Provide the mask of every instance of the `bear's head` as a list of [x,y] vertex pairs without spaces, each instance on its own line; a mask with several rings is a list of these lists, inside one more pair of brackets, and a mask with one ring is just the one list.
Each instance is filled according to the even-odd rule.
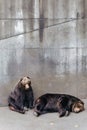
[[25,87],[26,90],[29,89],[30,85],[31,85],[31,81],[29,77],[24,77],[20,79],[21,84]]
[[72,106],[72,111],[76,113],[78,113],[84,110],[84,103],[81,101],[77,101],[79,102],[75,102]]

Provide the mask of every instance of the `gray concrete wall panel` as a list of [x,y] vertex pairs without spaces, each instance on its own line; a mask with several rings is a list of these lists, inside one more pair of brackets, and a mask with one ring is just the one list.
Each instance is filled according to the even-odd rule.
[[87,98],[87,42],[87,10],[87,0],[0,0],[0,106],[7,105],[7,99],[10,92],[13,89],[20,78],[27,75],[31,77],[32,84],[35,96],[35,98],[47,92],[51,92],[64,93],[72,94],[81,98]]

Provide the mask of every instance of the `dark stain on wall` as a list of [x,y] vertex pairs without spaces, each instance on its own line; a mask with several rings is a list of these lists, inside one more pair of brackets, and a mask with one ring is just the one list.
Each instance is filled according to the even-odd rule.
[[39,21],[39,38],[41,43],[43,40],[44,27],[44,10],[43,6],[44,8],[43,4],[44,6],[44,1],[43,0],[39,0],[39,10],[40,14]]
[[[28,16],[32,18],[31,19],[29,22],[31,30],[35,29],[34,28],[34,18],[33,20],[34,16],[32,16],[34,13],[34,4],[35,4],[34,0],[30,0],[28,4],[29,8],[29,15],[31,16]],[[31,14],[30,15],[30,13],[31,13]]]
[[[83,37],[85,40],[86,34],[86,21],[84,19],[83,24]],[[86,17],[86,2],[87,1],[83,0],[83,8],[84,10],[83,19],[87,18]]]
[[12,19],[15,15],[15,1],[10,1],[10,6],[9,10],[10,8],[11,17]]
[[22,5],[23,3],[22,7],[23,13],[23,19],[24,17],[26,21],[25,22],[28,20],[29,21],[30,29],[33,30],[34,28],[34,4],[35,4],[34,0],[25,1],[27,0],[23,1]]
[[85,18],[86,16],[86,6],[85,8],[86,4],[85,6],[86,2],[87,1],[83,0],[83,14],[82,18]]

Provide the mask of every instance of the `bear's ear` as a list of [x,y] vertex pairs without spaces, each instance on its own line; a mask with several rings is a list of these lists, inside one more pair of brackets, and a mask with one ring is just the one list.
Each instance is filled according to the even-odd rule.
[[31,86],[31,80],[29,83],[29,86]]
[[29,78],[31,77],[27,76],[28,79],[31,79]]
[[31,80],[29,76],[26,77],[29,79],[30,79],[29,84],[30,87],[31,85]]
[[22,78],[19,80],[22,81],[24,79]]
[[18,84],[20,84],[23,79],[24,78],[22,78],[18,80]]

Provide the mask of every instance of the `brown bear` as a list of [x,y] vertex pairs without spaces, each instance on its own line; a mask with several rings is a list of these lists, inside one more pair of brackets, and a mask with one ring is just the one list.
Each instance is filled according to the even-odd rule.
[[24,109],[25,107],[28,108],[32,109],[33,107],[33,103],[34,99],[33,90],[31,86],[31,81],[29,77],[24,77],[20,79],[20,80],[17,84],[13,92],[11,92],[8,98],[8,105],[11,110],[24,114],[26,110]]
[[34,115],[37,116],[38,116],[45,113],[52,112],[59,112],[59,117],[60,117],[67,115],[67,117],[70,113],[71,112],[79,113],[80,112],[84,110],[84,105],[83,101],[82,101],[78,98],[70,95],[64,94],[55,94],[47,93],[49,94],[45,94],[41,96],[35,101],[34,108]]

